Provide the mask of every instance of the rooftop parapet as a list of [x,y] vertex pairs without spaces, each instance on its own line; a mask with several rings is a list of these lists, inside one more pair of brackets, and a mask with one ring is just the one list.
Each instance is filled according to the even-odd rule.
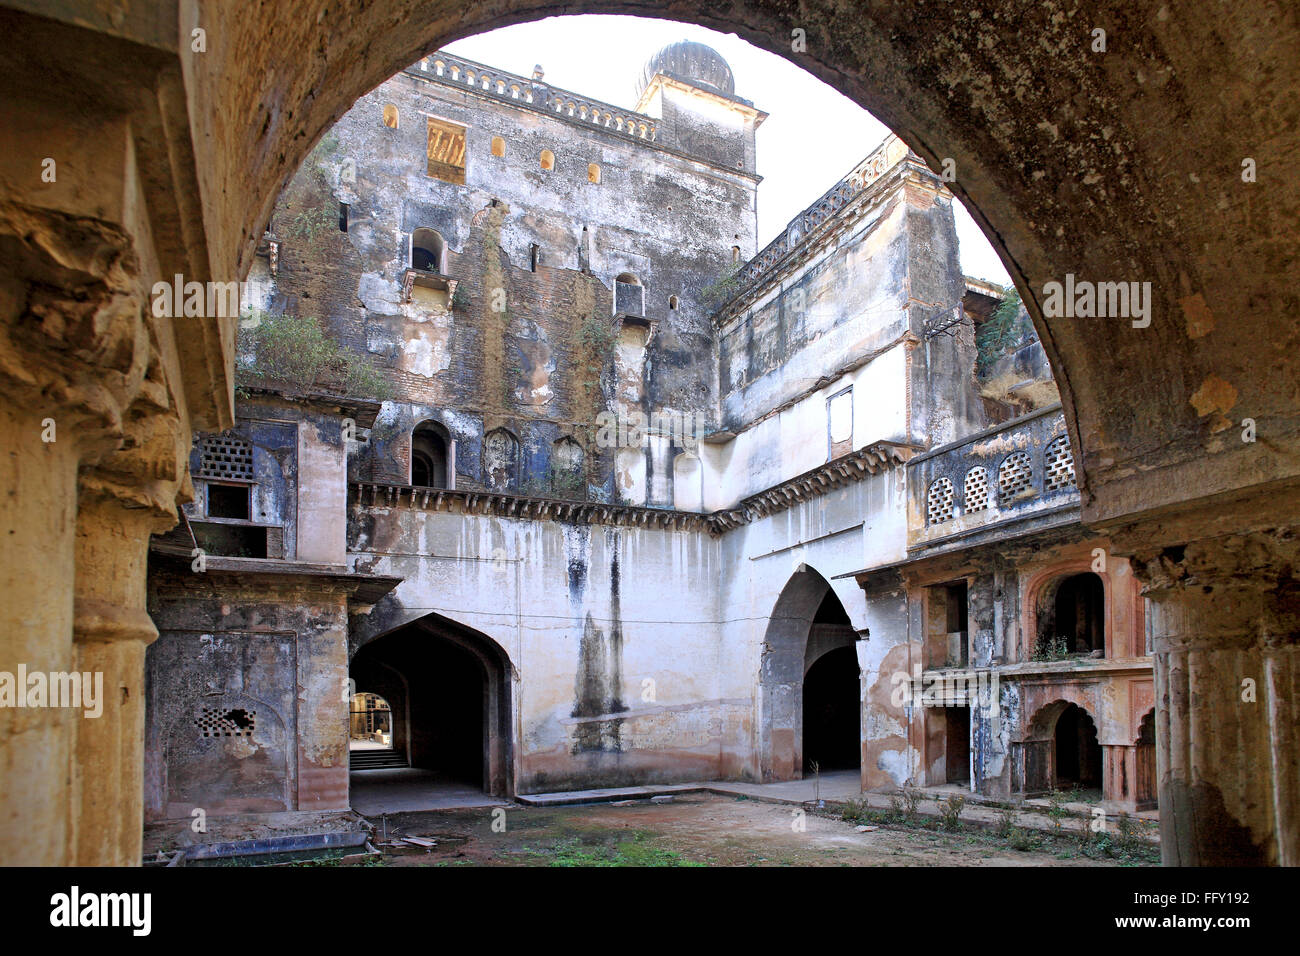
[[891,133],[881,144],[830,189],[791,220],[786,229],[741,268],[735,278],[735,290],[717,311],[721,315],[733,301],[775,272],[793,256],[822,234],[828,223],[839,213],[864,194],[891,169],[909,159],[924,168],[924,163],[897,137]]
[[437,50],[403,72],[530,107],[553,114],[581,125],[599,127],[631,138],[654,142],[657,137],[657,126],[654,119],[643,114],[575,94],[549,85],[539,79],[527,78]]

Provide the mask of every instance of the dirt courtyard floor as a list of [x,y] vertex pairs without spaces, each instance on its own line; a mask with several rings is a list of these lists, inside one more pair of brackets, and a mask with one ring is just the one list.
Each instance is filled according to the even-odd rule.
[[1151,860],[1118,851],[1105,842],[1086,845],[1072,829],[1054,837],[1017,831],[1004,835],[975,831],[943,832],[916,825],[874,826],[867,833],[830,811],[804,813],[793,807],[715,794],[690,793],[663,803],[635,802],[542,808],[518,806],[400,813],[369,819],[376,826],[372,842],[378,845],[408,837],[435,842],[435,846],[383,846],[383,865],[404,866],[997,866],[1147,865]]

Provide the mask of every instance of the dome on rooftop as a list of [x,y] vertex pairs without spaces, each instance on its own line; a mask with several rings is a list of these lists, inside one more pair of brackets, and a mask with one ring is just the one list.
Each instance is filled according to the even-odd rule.
[[718,52],[706,45],[695,41],[684,40],[666,46],[651,57],[644,66],[636,88],[637,101],[657,73],[670,74],[702,88],[734,97],[734,76],[728,64]]

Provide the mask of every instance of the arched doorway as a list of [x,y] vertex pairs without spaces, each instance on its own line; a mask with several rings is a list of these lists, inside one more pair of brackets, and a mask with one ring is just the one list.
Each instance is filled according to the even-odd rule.
[[1105,603],[1104,585],[1100,577],[1091,571],[1064,578],[1057,587],[1054,603],[1055,632],[1066,640],[1067,653],[1105,655],[1105,635],[1104,631]]
[[763,782],[798,779],[812,770],[814,759],[820,771],[859,768],[861,740],[859,672],[856,654],[856,635],[841,602],[824,577],[806,566],[791,576],[776,603],[767,628],[760,670],[760,772]]
[[1158,805],[1158,788],[1155,734],[1155,710],[1149,710],[1142,719],[1135,748],[1135,804],[1138,811],[1156,809]]
[[1057,719],[1054,734],[1054,784],[1057,789],[1076,789],[1085,791],[1098,790],[1097,799],[1101,799],[1103,761],[1095,724],[1088,713],[1075,704],[1068,704]]
[[380,695],[363,691],[353,695],[350,702],[349,729],[349,771],[357,771],[407,766],[406,753],[394,747],[393,713],[389,702]]
[[[439,615],[431,615],[365,643],[353,656],[350,674],[358,687],[388,703],[390,735],[372,731],[374,744],[388,742],[395,756],[389,765],[407,768],[383,778],[356,773],[368,759],[353,751],[353,804],[367,813],[358,800],[358,785],[366,788],[366,799],[374,795],[374,788],[391,783],[418,798],[424,794],[431,808],[446,799],[459,800],[474,793],[503,797],[512,794],[510,714],[510,666],[507,656],[491,638]],[[367,719],[354,716],[352,734]]]

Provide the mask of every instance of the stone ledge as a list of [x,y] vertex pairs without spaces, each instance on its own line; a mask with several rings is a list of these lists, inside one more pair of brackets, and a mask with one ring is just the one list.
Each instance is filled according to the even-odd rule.
[[355,509],[387,508],[566,522],[646,527],[672,531],[705,531],[713,537],[883,471],[886,467],[907,462],[915,447],[891,441],[881,441],[857,450],[740,501],[736,506],[708,513],[687,512],[673,509],[528,496],[511,493],[440,489],[366,481],[349,482],[349,506]]

